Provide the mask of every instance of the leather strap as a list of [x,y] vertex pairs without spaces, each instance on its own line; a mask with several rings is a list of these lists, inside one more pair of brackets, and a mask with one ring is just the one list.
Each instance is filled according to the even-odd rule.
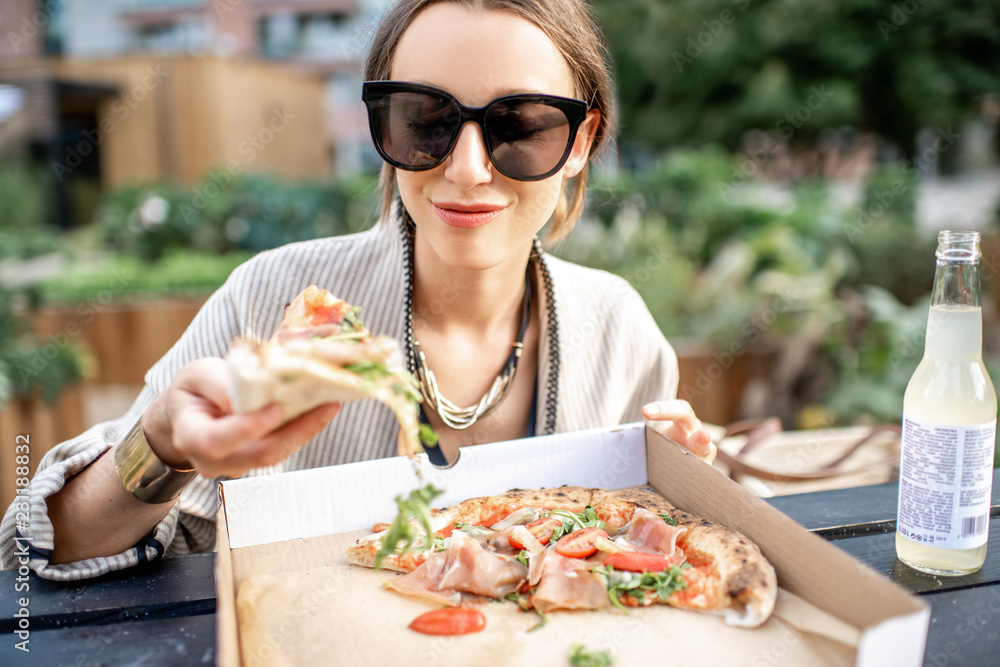
[[898,456],[886,457],[877,461],[852,468],[840,468],[842,464],[863,447],[871,442],[879,435],[885,433],[900,433],[900,426],[887,424],[872,427],[866,435],[850,446],[848,450],[833,460],[813,470],[794,473],[769,470],[750,463],[745,459],[746,455],[772,436],[782,432],[781,420],[773,417],[735,422],[726,427],[725,437],[743,434],[747,435],[747,442],[734,454],[729,454],[719,447],[716,459],[729,466],[731,479],[738,481],[741,475],[749,475],[765,480],[780,482],[808,481],[853,475],[881,468],[898,463]]

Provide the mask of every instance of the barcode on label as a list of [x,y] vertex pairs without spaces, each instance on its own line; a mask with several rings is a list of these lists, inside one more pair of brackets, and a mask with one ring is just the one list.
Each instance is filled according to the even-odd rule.
[[961,537],[967,537],[975,536],[985,532],[989,516],[987,513],[979,516],[963,518],[962,522]]

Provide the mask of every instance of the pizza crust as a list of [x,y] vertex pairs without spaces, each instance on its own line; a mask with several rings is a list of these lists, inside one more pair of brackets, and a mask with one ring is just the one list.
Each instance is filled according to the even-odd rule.
[[328,361],[317,355],[303,354],[301,350],[288,348],[277,342],[258,343],[247,339],[237,339],[232,345],[226,356],[229,367],[229,395],[234,413],[245,413],[257,411],[270,404],[279,404],[283,409],[287,421],[320,405],[374,398],[391,409],[400,425],[400,455],[418,454],[422,449],[419,438],[418,405],[400,392],[398,385],[408,380],[395,374],[389,374],[375,380],[370,380]]
[[227,356],[230,366],[230,397],[234,411],[238,413],[254,412],[272,403],[281,405],[289,419],[325,403],[350,401],[365,398],[360,376],[317,359],[287,353],[279,345],[254,343],[245,339],[234,342]]
[[[649,488],[632,488],[613,491],[565,486],[556,488],[531,490],[515,489],[501,495],[473,498],[433,513],[432,528],[437,531],[457,522],[478,523],[484,519],[525,506],[536,506],[580,512],[590,504],[610,526],[622,526],[631,518],[636,508],[644,508],[658,514],[664,511],[688,531],[678,539],[678,544],[691,560],[712,563],[712,590],[707,592],[705,605],[683,603],[672,596],[666,604],[724,615],[726,622],[736,627],[754,628],[764,623],[773,611],[777,595],[777,579],[773,568],[755,544],[738,532],[676,508]],[[348,560],[357,565],[373,568],[375,555],[381,546],[381,532],[360,539],[346,550]],[[392,554],[385,560],[383,568],[409,573],[418,563],[412,554]]]

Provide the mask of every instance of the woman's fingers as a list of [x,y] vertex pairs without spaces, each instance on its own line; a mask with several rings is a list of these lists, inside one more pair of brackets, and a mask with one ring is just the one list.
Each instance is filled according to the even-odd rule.
[[195,410],[178,415],[179,425],[174,428],[179,447],[203,476],[210,478],[220,476],[238,477],[250,469],[276,465],[295,452],[325,427],[339,412],[340,404],[326,404],[313,409],[283,424],[279,418],[276,422],[273,415],[282,415],[283,411],[276,406],[269,406],[258,412],[212,418]]
[[709,433],[698,418],[690,404],[686,400],[674,399],[650,403],[643,407],[643,417],[652,421],[655,428],[665,436],[681,445],[703,460],[710,463],[714,460],[717,451]]
[[339,412],[341,404],[324,404],[300,415],[262,438],[247,443],[225,461],[230,470],[220,470],[215,475],[238,476],[250,469],[273,466],[286,459],[303,446],[323,429]]
[[236,477],[253,468],[272,466],[285,459],[316,435],[339,412],[340,404],[325,404],[287,421],[285,410],[278,405],[270,405],[252,413],[232,413],[228,392],[226,362],[220,359],[202,359],[185,366],[144,417],[144,429],[156,453],[165,462],[176,467],[194,467],[204,477],[230,476]]

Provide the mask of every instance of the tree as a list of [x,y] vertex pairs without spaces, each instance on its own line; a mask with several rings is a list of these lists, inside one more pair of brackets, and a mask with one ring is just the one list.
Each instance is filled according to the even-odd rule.
[[1000,4],[995,0],[956,0],[952,2],[847,0],[594,0],[595,11],[604,25],[617,74],[622,141],[661,149],[689,142],[718,142],[736,149],[747,129],[777,130],[793,143],[810,144],[822,128],[848,125],[876,133],[896,144],[907,158],[913,157],[920,128],[955,128],[977,113],[976,104],[984,94],[1000,92]]

